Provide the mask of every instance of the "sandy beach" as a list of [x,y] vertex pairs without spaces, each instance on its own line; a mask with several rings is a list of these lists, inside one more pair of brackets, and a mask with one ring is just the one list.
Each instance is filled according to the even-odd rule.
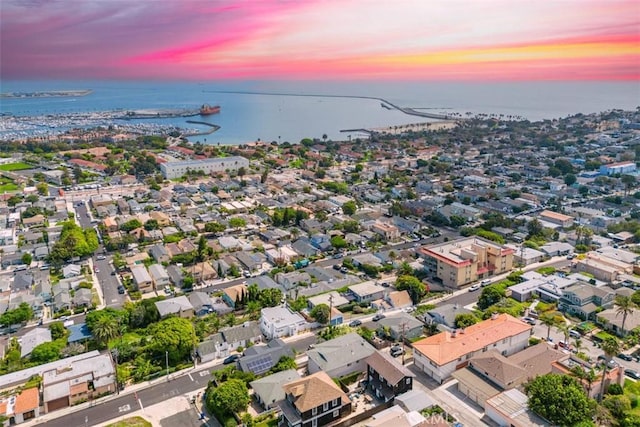
[[384,127],[370,129],[371,131],[396,135],[411,131],[414,132],[429,131],[433,131],[449,129],[456,127],[459,124],[455,121],[440,121],[438,122],[426,122],[403,125]]

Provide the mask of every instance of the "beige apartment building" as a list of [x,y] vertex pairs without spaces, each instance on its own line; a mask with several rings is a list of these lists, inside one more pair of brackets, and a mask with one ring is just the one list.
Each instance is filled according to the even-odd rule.
[[507,247],[479,237],[474,236],[424,247],[418,251],[425,260],[426,267],[435,276],[441,280],[444,285],[448,287],[457,288],[484,278],[510,271],[513,266],[514,250]]

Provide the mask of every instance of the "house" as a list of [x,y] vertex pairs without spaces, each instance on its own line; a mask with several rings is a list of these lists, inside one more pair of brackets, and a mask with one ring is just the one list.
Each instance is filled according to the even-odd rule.
[[97,355],[89,358],[85,352],[83,359],[72,361],[64,358],[59,365],[51,366],[53,364],[42,365],[42,378],[43,402],[46,413],[76,404],[83,401],[90,400],[107,393],[114,393],[116,384],[115,370],[109,355]]
[[474,312],[456,304],[446,304],[427,311],[424,317],[425,323],[430,324],[434,323],[445,327],[446,329],[451,330],[455,329],[455,318],[461,314],[471,314]]
[[293,381],[300,379],[300,375],[296,370],[290,369],[269,375],[257,380],[251,382],[250,386],[257,401],[263,408],[267,410],[277,405],[277,402],[285,399],[285,393],[283,389],[284,385]]
[[445,286],[452,288],[459,288],[464,285],[482,279],[511,271],[513,264],[513,249],[479,237],[475,236],[423,247],[416,251],[425,261],[425,269],[434,276],[442,281]]
[[371,231],[379,235],[387,241],[391,241],[396,240],[400,238],[400,232],[398,228],[394,225],[381,222],[376,222],[370,227]]
[[239,325],[221,329],[220,331],[226,343],[228,343],[231,348],[248,347],[253,344],[261,342],[263,337],[262,333],[257,322],[249,321]]
[[151,291],[154,289],[153,284],[153,280],[144,265],[137,265],[133,267],[132,266],[131,271],[133,278],[134,283],[139,291],[143,293]]
[[160,289],[166,286],[170,286],[170,278],[165,268],[160,264],[153,264],[149,266],[148,271],[153,281],[154,285],[156,289]]
[[196,316],[202,316],[213,312],[213,302],[211,298],[208,294],[204,292],[191,292],[188,296],[189,301],[193,307],[193,311]]
[[377,330],[379,334],[384,334],[388,333],[390,338],[396,341],[400,341],[403,337],[412,340],[422,335],[424,325],[423,323],[407,313],[402,312],[392,316],[388,316],[378,321],[378,328]]
[[427,420],[419,411],[407,412],[400,406],[397,404],[372,415],[371,420],[366,422],[365,427],[384,427],[388,426],[403,427],[411,427],[434,426],[441,427],[440,425],[429,422],[427,425]]
[[414,343],[414,362],[415,366],[429,376],[442,384],[457,369],[464,365],[475,355],[493,348],[504,355],[512,354],[526,348],[533,327],[507,314],[495,314],[491,318],[461,330],[445,331]]
[[594,320],[599,307],[608,308],[613,306],[615,298],[615,293],[611,288],[605,287],[598,287],[581,282],[578,282],[563,289],[562,296],[560,300],[559,309],[568,313],[579,317],[585,320]]
[[367,378],[368,386],[376,397],[387,402],[393,399],[397,396],[412,389],[414,374],[407,368],[399,363],[392,357],[389,354],[376,351],[364,360],[367,367]]
[[484,407],[486,416],[494,422],[500,427],[544,427],[550,424],[531,411],[528,407],[528,397],[522,392],[516,389],[510,389],[494,396],[486,401]]
[[371,302],[380,299],[384,296],[386,289],[372,281],[368,281],[353,285],[348,287],[349,291],[355,298],[356,302]]
[[468,366],[460,369],[453,373],[452,377],[458,380],[457,389],[470,400],[482,407],[488,399],[505,390],[517,387],[525,381],[527,377],[526,370],[494,350],[489,350],[471,358],[468,362]]
[[186,296],[182,295],[177,297],[159,301],[155,302],[155,305],[159,313],[161,318],[171,315],[176,315],[182,318],[189,318],[193,317],[194,313],[194,309],[189,300]]
[[261,310],[260,329],[267,339],[271,339],[292,336],[307,329],[307,322],[300,314],[292,311],[287,307],[277,306],[279,307],[264,308]]
[[317,295],[308,298],[307,301],[308,309],[311,310],[316,306],[320,304],[324,304],[331,307],[338,307],[349,304],[349,300],[341,295],[335,291],[330,292]]
[[287,291],[303,283],[307,284],[311,283],[311,278],[309,274],[305,272],[299,271],[294,271],[287,273],[277,273],[275,277],[276,282],[283,286]]
[[559,226],[563,228],[570,228],[573,224],[574,218],[568,215],[563,214],[547,210],[543,210],[545,211],[540,212],[539,216],[540,220],[548,222]]
[[77,308],[82,307],[88,308],[92,306],[93,295],[91,289],[81,288],[75,290],[72,300],[73,306]]
[[148,252],[155,261],[159,263],[167,263],[171,260],[169,254],[164,246],[165,245],[157,244],[151,247]]
[[371,307],[384,310],[391,309],[389,310],[406,308],[413,306],[413,303],[409,294],[407,290],[400,291],[393,291],[386,294],[383,299],[372,302]]
[[48,328],[42,328],[38,327],[31,330],[21,337],[20,342],[21,358],[29,356],[34,348],[41,344],[52,341],[51,333]]
[[308,361],[308,371],[312,373],[323,371],[333,378],[340,377],[355,372],[363,372],[367,369],[365,359],[371,355],[375,350],[369,343],[356,333],[350,333],[319,344],[314,348],[307,351]]
[[18,389],[19,394],[12,394],[0,399],[0,418],[5,417],[7,421],[0,423],[0,425],[11,425],[20,424],[36,418],[40,416],[40,393],[37,387],[34,387],[22,390]]
[[226,304],[235,309],[237,304],[245,298],[247,294],[247,289],[246,285],[242,284],[237,285],[233,286],[223,289],[223,293],[222,297]]
[[196,353],[200,363],[208,362],[217,359],[223,358],[228,356],[230,347],[224,340],[221,333],[216,333],[197,345]]
[[293,351],[285,342],[280,339],[276,339],[269,342],[265,345],[256,345],[245,349],[244,354],[238,361],[238,368],[244,372],[250,372],[256,375],[260,375],[265,373],[271,369],[279,362],[282,357],[288,357],[293,359],[295,355]]
[[181,288],[183,284],[184,279],[184,275],[180,267],[179,267],[175,265],[169,265],[166,270],[169,276],[171,282],[175,286],[179,288]]
[[78,277],[81,273],[81,266],[76,264],[70,264],[65,266],[64,266],[62,270],[63,276],[65,278]]
[[286,398],[277,403],[283,415],[281,425],[289,427],[311,427],[327,425],[351,413],[351,402],[348,397],[333,381],[326,372],[318,372],[306,377],[287,383],[282,387]]

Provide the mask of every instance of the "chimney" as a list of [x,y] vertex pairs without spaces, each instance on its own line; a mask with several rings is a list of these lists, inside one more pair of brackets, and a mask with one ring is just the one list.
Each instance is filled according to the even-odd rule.
[[457,329],[453,329],[453,331],[451,333],[451,337],[454,338],[456,337],[457,333]]
[[491,318],[491,320],[496,320],[498,317],[498,313],[492,313]]
[[465,328],[461,328],[460,331],[460,333],[461,335],[465,333]]

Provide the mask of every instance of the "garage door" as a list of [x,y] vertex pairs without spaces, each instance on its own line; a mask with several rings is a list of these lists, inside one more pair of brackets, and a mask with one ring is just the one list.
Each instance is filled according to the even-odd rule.
[[63,398],[56,399],[49,402],[47,402],[47,411],[49,412],[63,408],[68,407],[69,405],[68,397],[61,397]]

